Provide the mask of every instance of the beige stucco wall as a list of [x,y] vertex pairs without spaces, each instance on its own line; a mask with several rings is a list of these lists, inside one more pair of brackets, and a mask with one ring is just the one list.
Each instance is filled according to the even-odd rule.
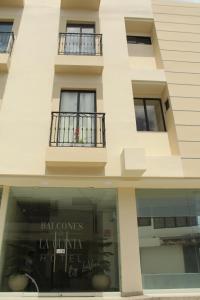
[[199,27],[198,20],[200,13],[200,8],[198,4],[188,3],[181,4],[174,1],[163,1],[153,0],[153,9],[157,33],[168,84],[171,102],[179,147],[185,176],[199,176],[200,157],[199,146],[199,98],[199,58],[200,60]]
[[[153,0],[153,12],[150,0],[101,0],[100,11],[74,10],[60,10],[60,0],[25,0],[24,8],[0,7],[0,20],[14,20],[15,43],[10,60],[9,70],[5,72],[0,71],[0,185],[43,186],[106,187],[118,187],[118,206],[121,272],[121,287],[124,294],[142,293],[134,188],[146,188],[199,188],[200,163],[199,92],[200,47],[198,34],[200,29],[197,19],[200,11],[199,5],[186,4],[182,7],[173,1]],[[46,164],[49,138],[51,111],[58,110],[61,89],[86,89],[97,90],[97,112],[106,112],[106,151],[103,161],[103,168],[88,167],[87,159],[93,162],[101,160],[98,156],[99,151],[91,151],[91,156],[80,157],[80,161],[84,161],[84,167],[67,163],[60,168],[60,164],[51,171]],[[72,66],[68,69],[69,58],[62,57],[59,61],[63,68],[55,68],[58,57],[58,33],[65,30],[66,23],[70,21],[95,23],[97,33],[103,34],[103,57],[97,60],[89,57],[85,58],[86,68],[83,59],[73,58],[70,62]],[[161,133],[137,132],[136,127],[133,97],[142,96],[160,97],[164,109],[164,103],[169,97],[171,106],[165,117],[167,132]],[[153,47],[146,48],[137,45],[137,53],[127,47],[125,18],[135,21],[156,23],[152,28]],[[132,167],[130,172],[125,173],[120,159],[124,149],[132,149],[133,159],[128,158]],[[0,244],[2,241],[8,192],[5,188],[0,214]],[[134,164],[137,159],[137,149],[142,149],[142,162]],[[135,172],[135,165],[141,165],[143,169]],[[88,73],[88,65],[92,66],[93,73]],[[81,148],[70,156],[75,158],[77,152],[81,153]],[[62,155],[56,154],[59,160],[64,157],[62,148]],[[95,71],[100,64],[100,71]]]
[[[120,158],[123,148],[143,148],[148,156],[165,156],[170,157],[173,153],[168,133],[137,133],[136,128],[133,100],[132,79],[152,78],[151,73],[146,73],[147,69],[154,71],[153,77],[159,79],[158,48],[155,32],[152,31],[154,43],[149,50],[151,55],[149,63],[142,62],[144,52],[141,51],[141,57],[134,63],[130,64],[131,56],[127,49],[125,19],[137,18],[152,21],[151,1],[147,0],[133,2],[129,0],[123,1],[108,1],[102,0],[99,11],[75,10],[60,10],[60,3],[49,0],[26,0],[24,9],[13,9],[3,8],[0,12],[0,19],[14,19],[14,29],[16,38],[8,74],[0,73],[0,80],[4,82],[0,92],[2,103],[0,114],[0,122],[1,126],[0,137],[2,147],[0,149],[0,174],[14,174],[45,175],[46,165],[46,153],[48,144],[50,125],[50,111],[58,108],[61,89],[68,88],[93,89],[97,91],[97,112],[106,112],[107,163],[105,167],[105,176],[121,176],[121,165]],[[54,70],[57,57],[57,49],[58,33],[65,31],[67,22],[82,22],[95,23],[97,33],[103,33],[103,70],[102,74],[93,75],[88,73],[86,68],[79,72],[77,66],[71,74],[71,68],[65,69],[61,74]],[[91,59],[91,64],[95,66],[96,62]],[[151,176],[150,169],[147,176]],[[138,68],[141,73],[137,75]],[[76,65],[80,65],[77,59]]]

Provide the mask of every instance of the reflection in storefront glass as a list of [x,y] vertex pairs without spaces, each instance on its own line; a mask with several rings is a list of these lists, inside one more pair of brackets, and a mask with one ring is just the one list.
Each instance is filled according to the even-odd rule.
[[139,237],[141,264],[144,289],[166,289],[189,288],[199,288],[200,278],[200,190],[137,190],[136,194],[137,200]]
[[65,292],[75,292],[116,291],[119,289],[118,282],[118,253],[116,219],[116,191],[112,189],[84,189],[62,188],[13,188],[10,196],[4,240],[3,254],[1,258],[3,268],[1,271],[1,291],[6,292],[46,292],[50,293]]

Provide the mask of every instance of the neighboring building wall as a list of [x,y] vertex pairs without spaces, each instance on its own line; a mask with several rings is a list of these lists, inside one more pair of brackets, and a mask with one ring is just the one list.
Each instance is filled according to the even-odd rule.
[[159,41],[160,49],[166,74],[171,102],[177,134],[181,157],[185,176],[200,176],[200,141],[199,137],[200,133],[200,104],[199,99],[200,85],[199,81],[200,59],[200,39],[199,35],[200,29],[199,20],[200,12],[200,8],[198,4],[185,2],[181,3],[177,1],[165,1],[153,0],[153,10],[157,34]]

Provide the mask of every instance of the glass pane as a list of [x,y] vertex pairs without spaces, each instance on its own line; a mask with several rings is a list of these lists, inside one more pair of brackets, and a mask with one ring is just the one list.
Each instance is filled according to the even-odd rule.
[[13,23],[11,22],[0,22],[0,51],[1,53],[6,52],[8,47],[11,36],[11,34],[10,34],[12,30]]
[[60,292],[76,292],[119,291],[118,268],[118,251],[116,209],[116,191],[112,189],[55,188],[19,188],[13,188],[10,196],[4,237],[3,254],[1,258],[1,281],[0,288],[1,292],[34,292],[38,289],[40,293],[45,292],[53,293]]
[[165,222],[164,218],[160,217],[162,218],[159,217],[155,217],[157,218],[154,218],[154,228],[156,229],[160,228],[164,228],[165,226]]
[[176,226],[179,227],[186,227],[187,225],[187,217],[177,217],[176,220]]
[[160,101],[156,100],[146,100],[146,107],[148,119],[149,129],[151,131],[164,131],[164,126]]
[[145,217],[142,217],[138,218],[138,226],[151,226],[151,218]]
[[68,24],[67,29],[67,33],[76,33],[80,34],[81,32],[81,27],[79,26],[75,26],[71,25],[69,26]]
[[88,27],[82,28],[81,48],[81,53],[84,54],[94,55],[95,53],[95,44],[94,27],[92,26],[90,27]]
[[138,227],[139,235],[140,252],[143,283],[144,289],[166,289],[189,288],[199,288],[200,276],[200,190],[162,190],[136,190],[138,218],[149,217],[153,219],[154,227]]
[[81,39],[80,35],[81,31],[81,27],[80,26],[76,26],[70,25],[71,26],[67,26],[67,35],[65,35],[65,53],[73,54],[73,53],[75,54],[80,52],[80,43]]
[[[81,92],[80,95],[79,112],[83,113],[79,115],[79,130],[78,135],[80,146],[84,146],[85,145],[90,146],[95,145],[96,127],[96,117],[94,113],[95,113],[95,93],[93,92]],[[91,114],[86,114],[88,113],[93,113]]]
[[78,92],[67,92],[67,91],[61,93],[60,112],[61,112],[65,112],[62,114],[60,113],[59,118],[59,123],[58,138],[59,146],[69,146],[74,144],[72,143],[76,143],[76,139],[77,121],[78,98]]
[[166,217],[165,220],[165,228],[174,228],[176,225],[175,220],[177,219],[173,217]]
[[77,112],[78,102],[78,92],[74,91],[63,91],[61,94],[60,111],[61,112]]
[[147,126],[146,121],[144,107],[143,100],[137,99],[134,100],[135,110],[136,118],[137,130],[140,131],[145,131],[147,130]]

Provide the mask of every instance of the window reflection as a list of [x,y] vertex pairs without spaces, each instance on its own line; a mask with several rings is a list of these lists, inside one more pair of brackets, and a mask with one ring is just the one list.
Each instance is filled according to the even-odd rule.
[[140,250],[143,285],[145,289],[199,288],[200,278],[200,214],[200,190],[152,190],[137,190],[136,194],[137,200],[138,219],[151,219],[148,224],[140,226],[141,220],[139,226],[139,234]]
[[102,189],[30,188],[13,188],[9,202],[9,206],[7,218],[6,229],[4,236],[4,254],[1,259],[4,264],[2,274],[1,291],[24,292],[33,292],[37,291],[54,293],[59,292],[112,291],[118,290],[118,266],[116,216],[116,191],[111,189]]

